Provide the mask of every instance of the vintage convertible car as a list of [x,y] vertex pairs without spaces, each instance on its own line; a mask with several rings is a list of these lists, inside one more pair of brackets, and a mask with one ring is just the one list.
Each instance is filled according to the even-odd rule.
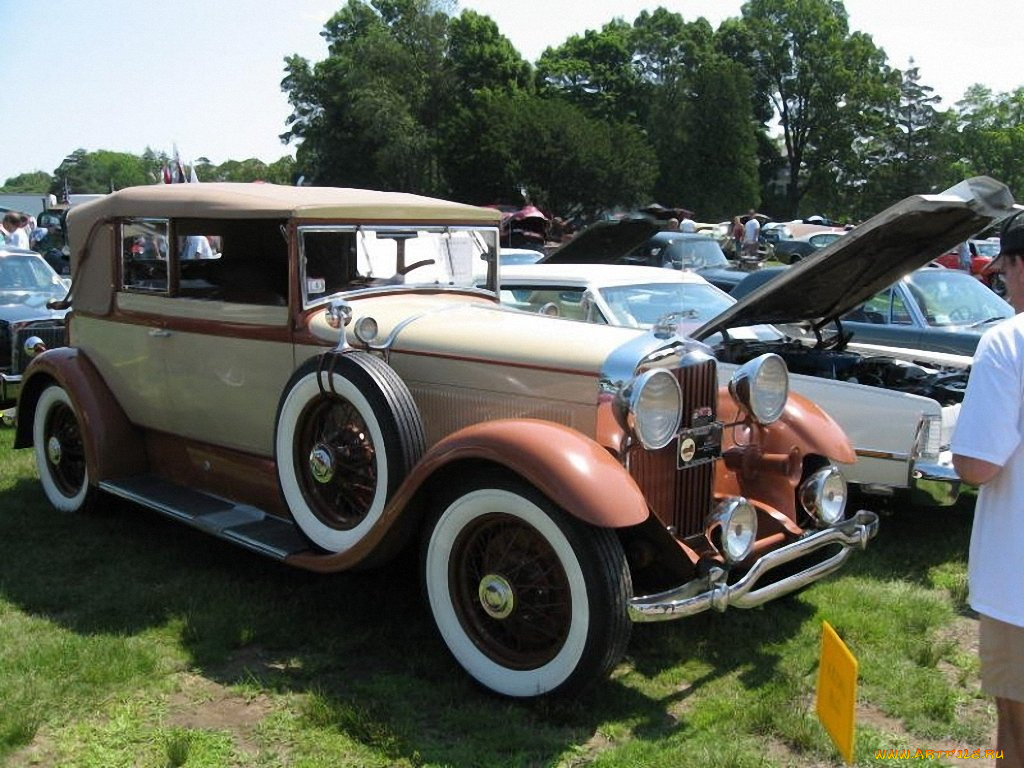
[[30,360],[30,355],[46,346],[58,346],[63,343],[65,310],[54,310],[47,307],[48,302],[62,299],[67,295],[70,281],[61,278],[41,256],[33,251],[0,247],[0,410],[11,408],[16,402],[20,390],[23,370]]
[[[575,690],[610,671],[625,651],[633,623],[680,618],[713,608],[757,606],[835,571],[877,532],[874,513],[846,510],[846,485],[838,464],[855,460],[846,436],[820,408],[788,390],[786,366],[776,354],[758,356],[721,388],[714,358],[704,345],[660,327],[656,332],[567,322],[503,308],[498,301],[499,212],[406,194],[264,184],[181,184],[126,189],[71,210],[69,223],[75,279],[68,347],[44,351],[28,366],[20,398],[15,446],[34,449],[43,491],[55,508],[82,511],[111,493],[288,564],[323,572],[376,565],[417,552],[428,605],[445,644],[471,678],[499,693],[520,698]],[[218,244],[214,258],[186,261],[180,256],[190,236],[205,236]]]
[[[863,491],[884,498],[908,491],[912,502],[930,505],[952,505],[961,489],[948,448],[969,371],[970,357],[851,342],[843,318],[845,313],[949,246],[1006,214],[1012,202],[1005,186],[983,177],[965,182],[945,195],[911,198],[889,209],[794,267],[752,272],[746,279],[759,282],[762,271],[776,279],[734,302],[696,281],[659,277],[649,269],[631,275],[610,271],[620,252],[630,249],[636,224],[622,230],[620,240],[606,227],[592,248],[582,232],[577,241],[553,253],[537,267],[515,267],[502,272],[506,301],[519,306],[531,303],[530,288],[544,289],[548,298],[561,295],[567,300],[545,311],[601,322],[649,327],[672,309],[678,330],[711,343],[720,362],[719,376],[729,377],[735,365],[771,350],[786,359],[794,389],[818,403],[844,427],[858,455],[858,462],[845,473]],[[990,207],[972,208],[970,201],[994,201]],[[671,309],[674,296],[686,299]]]

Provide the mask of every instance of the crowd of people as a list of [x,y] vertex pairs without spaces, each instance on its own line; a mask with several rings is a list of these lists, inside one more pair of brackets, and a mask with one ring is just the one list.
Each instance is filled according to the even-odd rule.
[[50,241],[59,234],[53,228],[39,227],[35,217],[18,211],[6,211],[0,223],[0,246],[28,250],[35,250],[42,253],[51,246]]

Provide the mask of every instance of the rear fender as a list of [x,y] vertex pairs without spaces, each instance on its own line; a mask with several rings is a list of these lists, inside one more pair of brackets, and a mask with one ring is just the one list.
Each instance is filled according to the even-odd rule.
[[32,361],[25,374],[19,399],[14,447],[23,449],[32,445],[35,408],[42,391],[51,383],[57,383],[67,392],[82,421],[83,438],[89,477],[95,481],[144,472],[147,465],[144,441],[140,431],[134,427],[94,366],[81,351],[73,347],[60,347],[45,351]]

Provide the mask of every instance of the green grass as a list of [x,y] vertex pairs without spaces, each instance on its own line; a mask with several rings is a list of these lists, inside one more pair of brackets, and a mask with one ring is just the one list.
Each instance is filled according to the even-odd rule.
[[0,428],[0,765],[84,767],[373,766],[712,766],[728,768],[841,765],[813,710],[822,620],[834,626],[859,660],[857,765],[893,764],[873,757],[875,749],[985,747],[994,721],[990,703],[978,691],[976,659],[965,643],[965,562],[971,517],[969,504],[950,510],[904,510],[883,522],[880,536],[839,575],[761,609],[714,614],[635,628],[629,655],[608,680],[571,701],[513,702],[476,688],[446,654],[420,601],[415,564],[401,561],[381,571],[323,576],[289,569],[135,507],[110,501],[93,516],[61,515],[43,501],[29,451],[12,451],[12,430]]

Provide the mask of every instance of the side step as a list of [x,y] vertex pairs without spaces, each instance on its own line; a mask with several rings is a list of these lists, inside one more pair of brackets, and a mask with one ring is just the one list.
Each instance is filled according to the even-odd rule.
[[154,475],[139,475],[116,480],[99,482],[99,486],[103,491],[156,511],[181,522],[264,555],[280,560],[297,553],[308,551],[315,548],[294,523],[266,513],[255,507],[236,504],[228,500],[169,482]]

